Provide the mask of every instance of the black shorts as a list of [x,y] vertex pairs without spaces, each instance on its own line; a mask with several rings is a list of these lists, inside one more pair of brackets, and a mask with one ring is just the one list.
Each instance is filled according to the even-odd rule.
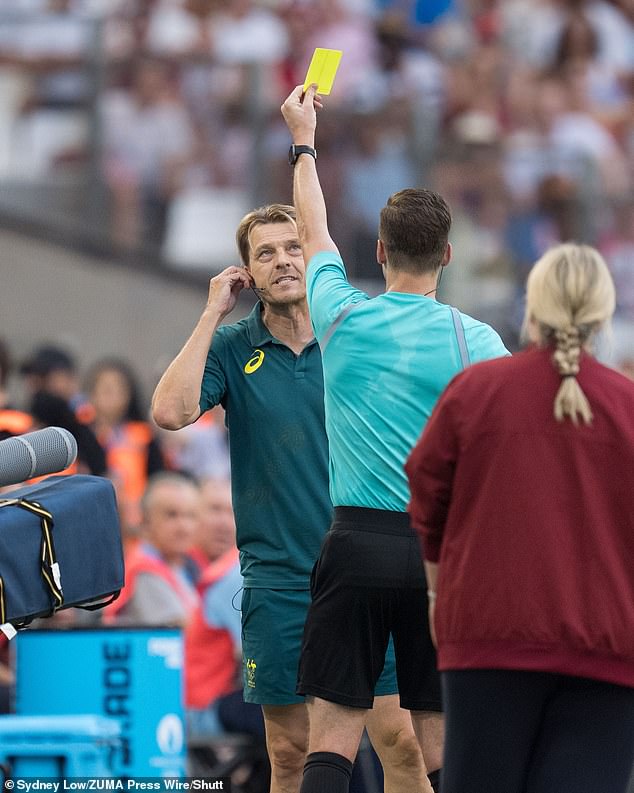
[[401,707],[411,710],[441,711],[440,679],[436,667],[436,653],[430,638],[425,576],[419,540],[411,528],[407,513],[350,507],[336,507],[333,524],[325,539],[311,578],[312,601],[306,622],[298,678],[297,694],[314,696],[344,705],[363,708],[372,708],[375,684],[382,670],[390,633],[394,640],[397,676]]

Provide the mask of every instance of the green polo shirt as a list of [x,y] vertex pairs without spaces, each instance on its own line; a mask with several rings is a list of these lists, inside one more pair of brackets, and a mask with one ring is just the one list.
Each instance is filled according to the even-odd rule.
[[323,376],[319,346],[314,339],[299,356],[272,335],[261,320],[261,306],[259,302],[247,317],[234,324],[221,326],[216,332],[207,358],[201,391],[200,406],[202,413],[220,403],[225,408],[231,459],[233,502],[244,587],[308,589],[311,569],[318,555],[322,539],[330,524],[332,508],[328,488],[328,448],[324,425]]

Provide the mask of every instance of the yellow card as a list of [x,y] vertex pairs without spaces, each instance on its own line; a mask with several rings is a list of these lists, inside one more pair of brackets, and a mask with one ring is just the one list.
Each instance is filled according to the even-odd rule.
[[306,91],[309,85],[314,83],[318,85],[317,93],[325,95],[330,94],[335,77],[342,55],[342,51],[338,50],[320,48],[316,48],[313,54],[306,76],[303,90]]

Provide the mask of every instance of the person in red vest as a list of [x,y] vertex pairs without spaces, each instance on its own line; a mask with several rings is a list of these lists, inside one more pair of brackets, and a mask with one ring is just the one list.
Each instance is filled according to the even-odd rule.
[[199,531],[193,555],[200,561],[206,560],[198,582],[200,601],[185,631],[185,699],[189,737],[205,737],[227,732],[251,733],[264,738],[264,725],[260,707],[243,701],[241,677],[241,613],[234,600],[241,594],[243,584],[240,570],[229,481],[208,479],[201,486],[203,508]]
[[194,584],[194,566],[187,554],[194,541],[200,518],[200,493],[198,485],[188,477],[174,472],[160,472],[150,479],[142,500],[142,539],[126,558],[126,582],[119,599],[106,608],[104,618],[105,624],[167,625],[185,627],[200,601]]

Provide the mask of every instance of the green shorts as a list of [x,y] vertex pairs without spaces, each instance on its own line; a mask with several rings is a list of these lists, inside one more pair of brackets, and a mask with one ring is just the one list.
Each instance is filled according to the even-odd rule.
[[[258,588],[244,588],[242,595],[242,645],[244,701],[262,705],[287,705],[304,702],[304,697],[296,694],[297,674],[305,620],[310,602],[310,590],[277,590]],[[383,671],[376,685],[375,696],[398,694],[394,650],[390,639]]]

